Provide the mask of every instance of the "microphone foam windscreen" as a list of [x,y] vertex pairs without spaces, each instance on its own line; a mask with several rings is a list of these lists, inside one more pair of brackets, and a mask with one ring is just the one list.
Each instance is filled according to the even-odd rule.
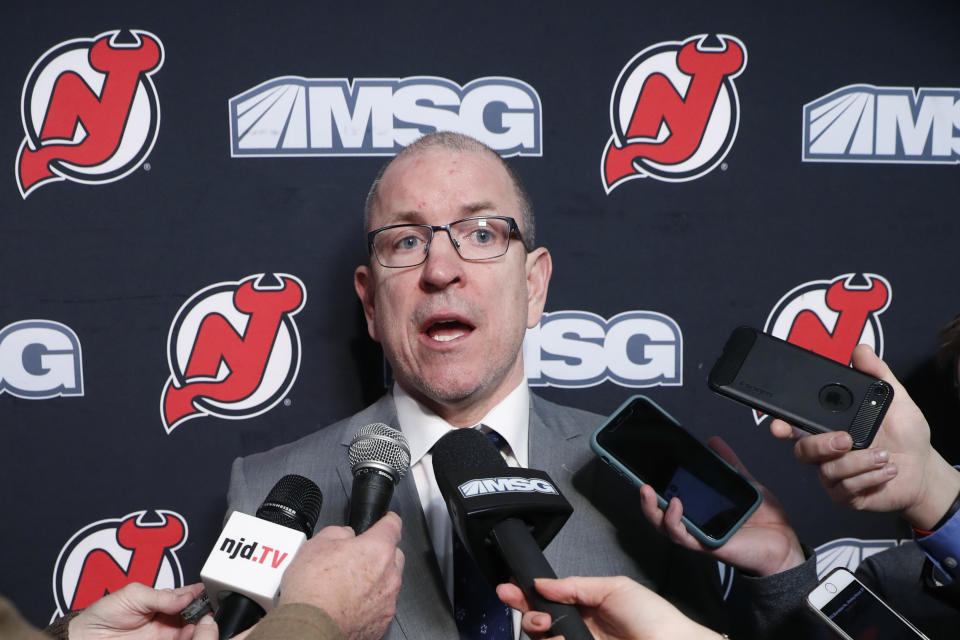
[[322,494],[318,486],[308,478],[293,473],[281,478],[271,490],[267,497],[256,513],[256,517],[286,527],[302,531],[309,539],[318,520],[322,504]]
[[372,466],[394,474],[396,481],[403,477],[409,468],[410,464],[410,455],[408,442],[402,432],[382,423],[375,423],[364,426],[358,431],[351,442],[348,452],[348,456],[352,471],[356,473],[357,469],[366,466]]
[[454,471],[472,472],[477,477],[487,475],[494,476],[508,466],[494,444],[479,430],[468,428],[459,428],[449,432],[439,439],[432,449],[433,468],[437,476],[447,477]]

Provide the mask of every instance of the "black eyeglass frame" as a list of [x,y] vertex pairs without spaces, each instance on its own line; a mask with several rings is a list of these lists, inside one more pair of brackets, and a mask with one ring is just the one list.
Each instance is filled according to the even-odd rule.
[[[506,254],[509,249],[511,236],[515,234],[527,251],[526,243],[514,218],[509,216],[493,215],[481,215],[459,219],[443,225],[433,225],[414,223],[403,223],[384,226],[367,233],[368,251],[373,254],[379,264],[385,268],[407,268],[421,265],[426,261],[431,246],[437,231],[446,231],[450,241],[461,259],[470,262],[479,262],[499,258]],[[482,219],[488,220],[493,219],[503,220],[509,223],[507,242],[502,253],[492,256],[481,258],[467,258],[462,255],[459,244],[453,237],[449,227],[464,222]],[[416,227],[430,229],[430,236],[425,246],[422,258],[419,262],[413,264],[401,266],[387,266],[381,261],[374,245],[374,237],[382,231],[401,227]]]

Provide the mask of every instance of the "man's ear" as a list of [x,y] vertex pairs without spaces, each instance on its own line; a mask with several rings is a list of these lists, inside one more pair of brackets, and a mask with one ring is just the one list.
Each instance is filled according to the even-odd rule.
[[533,328],[539,324],[545,304],[549,282],[552,272],[552,259],[547,248],[539,247],[527,254],[525,267],[528,293],[527,328]]
[[374,341],[378,340],[377,335],[375,317],[375,285],[373,275],[369,266],[365,265],[359,265],[354,272],[354,287],[363,307],[369,335]]

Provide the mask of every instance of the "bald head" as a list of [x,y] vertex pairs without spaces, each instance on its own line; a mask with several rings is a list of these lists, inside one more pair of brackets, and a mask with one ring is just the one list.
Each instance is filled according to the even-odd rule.
[[425,135],[403,149],[380,169],[371,185],[364,205],[364,229],[370,231],[371,211],[377,202],[379,186],[385,173],[395,161],[434,149],[442,149],[458,153],[468,153],[487,154],[496,159],[498,163],[508,175],[513,186],[517,198],[518,208],[521,213],[521,219],[517,221],[520,226],[525,247],[529,252],[535,245],[535,230],[533,209],[529,198],[519,178],[505,161],[493,150],[481,142],[467,135],[451,132],[436,132]]

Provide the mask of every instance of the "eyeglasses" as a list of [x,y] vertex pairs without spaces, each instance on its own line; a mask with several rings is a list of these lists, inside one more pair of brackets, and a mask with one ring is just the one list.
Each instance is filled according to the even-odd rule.
[[523,243],[519,228],[512,217],[500,216],[476,216],[455,221],[445,225],[403,224],[389,225],[367,233],[368,248],[372,248],[378,262],[384,267],[397,268],[416,266],[425,262],[436,231],[446,231],[451,242],[461,258],[468,261],[490,260],[504,255],[508,250],[510,239],[514,233]]

